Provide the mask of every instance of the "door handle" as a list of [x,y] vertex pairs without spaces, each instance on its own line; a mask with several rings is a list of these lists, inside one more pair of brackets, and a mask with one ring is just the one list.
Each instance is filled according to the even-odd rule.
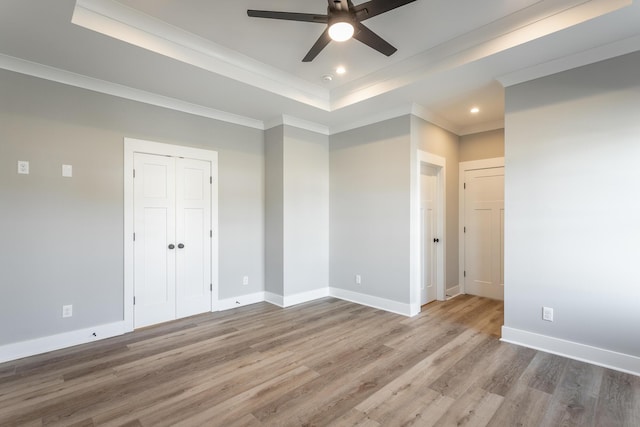
[[181,243],[179,245],[178,243],[178,248],[181,249],[185,247],[185,245]]
[[438,238],[434,238],[433,241],[435,243],[439,243],[439,239]]
[[169,244],[168,247],[168,249],[173,250],[175,247],[175,245],[173,244]]

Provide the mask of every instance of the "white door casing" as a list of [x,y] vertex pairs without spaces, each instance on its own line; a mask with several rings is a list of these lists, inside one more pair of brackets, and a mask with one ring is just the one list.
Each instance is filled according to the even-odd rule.
[[491,159],[483,164],[477,162],[473,165],[461,165],[461,246],[460,250],[461,270],[461,280],[463,287],[463,292],[495,299],[504,299],[504,168],[500,163],[500,159]]
[[[174,316],[182,317],[201,312],[218,310],[218,234],[217,230],[218,216],[217,153],[213,151],[141,140],[124,138],[124,192],[125,196],[124,205],[124,322],[126,331],[131,331],[136,327],[143,326],[136,319],[134,307],[134,287],[141,274],[135,267],[135,261],[141,250],[134,244],[135,216],[134,160],[141,155],[152,154],[165,158],[166,165],[174,164],[174,192],[174,220],[173,235],[167,230],[165,252],[173,252],[174,274],[170,272],[171,258],[167,257],[167,275],[184,284],[174,286]],[[161,250],[156,249],[148,253],[158,258]],[[152,275],[161,276],[165,267],[160,266],[160,273],[153,271]],[[145,323],[157,322],[150,317],[159,315],[150,315]],[[171,290],[165,292],[166,299],[171,299]],[[136,307],[140,302],[140,296],[136,294]],[[160,191],[149,186],[151,193]],[[168,249],[171,242],[175,245],[174,249]],[[136,243],[140,242],[140,236],[135,236]],[[137,171],[137,178],[143,172]],[[170,214],[166,216],[170,222]],[[157,213],[156,218],[162,217]],[[184,246],[179,248],[181,242]]]

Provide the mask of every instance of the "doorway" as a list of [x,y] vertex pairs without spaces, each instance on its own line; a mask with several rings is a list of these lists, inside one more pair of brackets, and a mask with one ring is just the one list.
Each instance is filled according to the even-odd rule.
[[446,249],[445,188],[446,162],[445,158],[423,151],[418,151],[417,176],[416,209],[415,213],[417,220],[415,229],[416,247],[416,273],[415,292],[418,311],[420,306],[435,300],[445,300],[445,257]]
[[129,330],[213,310],[217,308],[217,153],[211,151],[131,139],[125,139],[125,324]]
[[438,170],[433,166],[423,163],[421,166],[421,181],[420,185],[421,191],[421,295],[420,302],[421,306],[433,301],[437,299],[437,279],[438,275],[437,266],[437,245],[441,242],[438,233],[438,209],[437,190]]
[[461,179],[461,241],[460,252],[463,293],[504,300],[504,164],[502,159],[491,159],[483,161],[461,163],[460,169]]

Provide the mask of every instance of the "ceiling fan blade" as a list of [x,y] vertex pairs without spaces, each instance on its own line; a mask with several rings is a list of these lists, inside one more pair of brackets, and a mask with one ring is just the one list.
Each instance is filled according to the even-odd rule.
[[253,10],[247,10],[247,15],[251,17],[265,18],[274,19],[296,21],[307,22],[324,23],[328,22],[328,15],[311,14],[305,13],[281,12],[275,11]]
[[328,28],[326,28],[306,55],[301,62],[310,62],[328,45],[331,40],[328,33]]
[[387,56],[390,56],[398,50],[361,23],[358,22],[356,25],[356,29],[353,37],[361,42]]
[[362,21],[373,17],[413,2],[417,0],[372,0],[353,7],[353,11],[354,11],[358,20]]

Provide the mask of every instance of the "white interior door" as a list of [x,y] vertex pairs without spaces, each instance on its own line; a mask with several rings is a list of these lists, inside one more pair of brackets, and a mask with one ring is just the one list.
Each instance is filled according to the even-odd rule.
[[211,197],[210,186],[211,164],[207,161],[188,159],[176,159],[176,257],[177,267],[176,310],[178,318],[205,312],[211,310],[210,288],[211,284],[211,245],[210,241],[211,219]]
[[135,232],[134,253],[135,313],[135,326],[140,327],[175,319],[176,289],[176,278],[175,269],[176,265],[175,250],[169,247],[175,243],[175,158],[137,153],[134,156],[134,166],[136,173],[134,181],[134,228]]
[[421,250],[422,256],[421,269],[422,273],[421,282],[421,306],[437,299],[437,255],[436,246],[439,242],[439,238],[437,235],[438,226],[437,221],[437,186],[438,172],[436,168],[422,164],[421,169],[421,240]]
[[134,290],[135,299],[134,314],[134,327],[142,327],[211,310],[211,163],[207,161],[134,153],[134,177]]
[[504,167],[484,169],[465,171],[464,210],[464,284],[466,293],[497,299],[504,299],[504,268],[503,264],[504,252]]

